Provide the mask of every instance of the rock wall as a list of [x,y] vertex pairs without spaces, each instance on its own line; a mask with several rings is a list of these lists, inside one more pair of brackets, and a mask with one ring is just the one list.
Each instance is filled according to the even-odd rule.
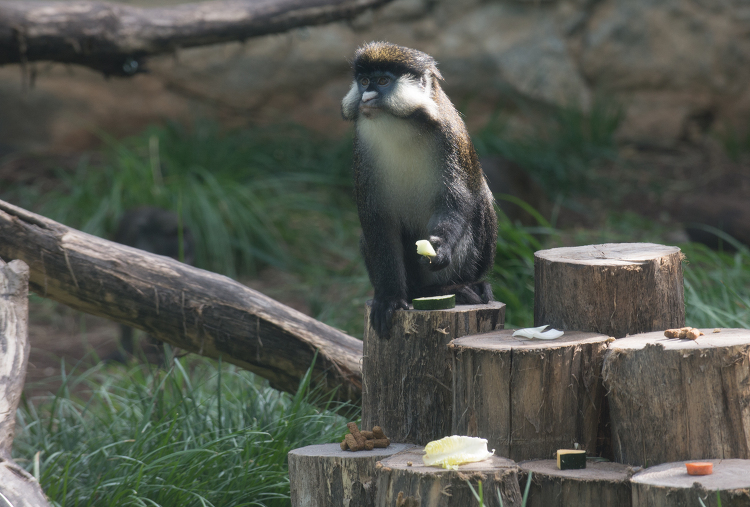
[[359,44],[371,40],[385,40],[422,49],[436,57],[446,80],[445,90],[466,114],[470,126],[477,126],[500,107],[512,111],[520,101],[540,105],[574,103],[586,107],[600,91],[623,103],[627,114],[619,132],[621,139],[642,145],[671,146],[682,140],[690,141],[712,129],[726,126],[747,127],[750,115],[750,4],[741,0],[397,0],[376,12],[367,12],[351,22],[302,29],[240,43],[178,51],[175,55],[151,59],[149,73],[129,79],[106,79],[82,68],[37,64],[34,89],[22,90],[20,68],[11,66],[0,69],[0,155],[20,149],[80,150],[95,143],[97,128],[118,135],[132,134],[150,122],[168,118],[210,117],[234,126],[249,121],[296,121],[335,135],[348,128],[339,115],[339,103],[350,82],[347,60]]

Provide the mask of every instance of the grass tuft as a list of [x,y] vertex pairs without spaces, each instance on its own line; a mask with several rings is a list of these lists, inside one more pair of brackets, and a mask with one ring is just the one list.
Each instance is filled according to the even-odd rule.
[[231,366],[192,357],[175,360],[168,372],[144,365],[127,367],[99,367],[77,374],[63,373],[64,381],[56,395],[23,403],[18,412],[18,434],[14,443],[14,458],[32,468],[35,454],[41,452],[38,468],[40,483],[51,500],[58,506],[116,505],[121,506],[288,506],[289,492],[286,459],[289,450],[307,445],[340,440],[346,430],[346,420],[331,410],[343,408],[321,399],[323,393],[310,391],[310,369],[295,397],[270,388],[251,374]]

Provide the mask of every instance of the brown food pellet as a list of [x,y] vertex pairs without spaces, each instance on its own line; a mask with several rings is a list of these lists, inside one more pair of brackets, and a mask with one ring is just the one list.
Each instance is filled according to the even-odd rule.
[[362,449],[363,448],[356,440],[352,434],[346,434],[345,439],[346,443],[351,451],[358,451]]
[[373,436],[376,439],[381,439],[386,438],[385,434],[380,426],[374,426],[372,430]]
[[699,330],[697,329],[692,329],[686,333],[686,338],[693,339],[691,340],[696,340],[701,334]]
[[390,439],[386,438],[381,438],[383,439],[375,439],[368,442],[372,442],[374,447],[381,448],[385,448],[389,446],[390,444]]
[[375,440],[367,440],[365,443],[365,450],[373,450]]
[[364,448],[365,443],[366,439],[362,435],[359,430],[355,422],[351,422],[346,425],[353,436],[357,443],[360,449]]
[[348,450],[348,446],[346,442],[346,439],[344,439],[340,444],[341,450],[344,451]]
[[372,431],[360,430],[360,432],[365,439],[367,440],[371,440],[374,438],[373,433]]

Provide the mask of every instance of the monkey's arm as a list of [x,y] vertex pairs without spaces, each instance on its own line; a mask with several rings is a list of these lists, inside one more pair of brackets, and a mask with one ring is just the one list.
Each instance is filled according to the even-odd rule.
[[469,224],[467,218],[471,215],[473,198],[465,187],[460,182],[456,182],[452,185],[446,186],[446,195],[441,197],[433,215],[428,224],[428,238],[437,253],[427,265],[431,271],[437,271],[446,268],[451,262],[455,247],[464,235]]

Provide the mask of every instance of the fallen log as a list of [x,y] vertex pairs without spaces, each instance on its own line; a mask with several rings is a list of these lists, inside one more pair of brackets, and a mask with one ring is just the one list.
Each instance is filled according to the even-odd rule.
[[16,411],[22,395],[29,352],[28,331],[28,290],[29,270],[27,265],[21,261],[14,260],[7,264],[0,258],[0,498],[2,506],[9,505],[16,507],[51,507],[36,479],[11,459],[11,449],[15,432]]
[[31,269],[30,290],[43,297],[55,300],[72,308],[146,331],[150,336],[191,352],[232,363],[268,379],[273,388],[295,393],[300,381],[318,351],[313,376],[316,385],[328,390],[338,387],[335,399],[358,403],[361,397],[361,374],[362,342],[224,276],[186,265],[170,258],[149,253],[89,235],[0,200],[0,257],[24,260]]
[[86,1],[67,2],[45,1],[0,1],[0,64],[48,61],[83,65],[108,75],[129,76],[143,71],[146,56],[174,53],[179,49],[233,41],[243,41],[247,38],[286,31],[294,28],[353,18],[365,10],[383,5],[392,0],[218,0],[161,7],[145,8],[108,2]]

